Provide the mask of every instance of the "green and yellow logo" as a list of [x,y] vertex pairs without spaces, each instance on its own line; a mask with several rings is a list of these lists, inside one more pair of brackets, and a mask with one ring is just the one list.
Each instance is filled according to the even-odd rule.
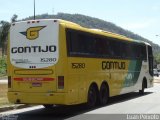
[[39,31],[43,29],[43,28],[47,26],[38,26],[36,27],[32,27],[28,28],[25,32],[20,32],[21,34],[26,36],[26,38],[30,40],[34,40],[39,37]]

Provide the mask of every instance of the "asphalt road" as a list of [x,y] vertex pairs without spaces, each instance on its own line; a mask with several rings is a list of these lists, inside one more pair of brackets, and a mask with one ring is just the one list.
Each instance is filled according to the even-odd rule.
[[[152,114],[157,115],[156,118],[160,120],[160,83],[155,83],[153,88],[146,89],[145,91],[146,91],[144,95],[142,96],[139,95],[138,92],[135,92],[123,95],[110,98],[109,104],[103,107],[98,107],[91,109],[86,109],[85,105],[71,106],[58,106],[52,109],[48,110],[44,108],[42,107],[44,106],[38,106],[27,108],[17,110],[13,110],[5,112],[0,113],[0,119],[7,120],[7,118],[13,118],[9,120],[60,120],[64,119],[71,120],[107,120],[113,119],[115,120],[128,119],[131,117],[128,115],[137,114],[145,114],[149,115]],[[139,120],[140,118],[142,116],[139,116]]]

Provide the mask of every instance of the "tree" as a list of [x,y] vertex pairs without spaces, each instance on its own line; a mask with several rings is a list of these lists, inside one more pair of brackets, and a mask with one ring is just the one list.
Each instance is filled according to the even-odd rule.
[[160,64],[160,53],[158,53],[155,55],[154,56],[156,63],[156,64]]
[[6,21],[0,21],[1,28],[0,31],[0,40],[2,41],[0,41],[2,49],[2,58],[4,56],[5,52],[5,44],[7,40],[8,36],[9,29],[10,27],[10,23]]
[[18,17],[16,14],[14,14],[11,19],[11,23],[16,22]]
[[[8,40],[8,35],[10,27],[11,24],[9,22],[5,21],[0,21],[0,42],[2,49],[2,58],[4,56],[6,48],[7,38]],[[19,17],[15,14],[14,14],[11,19],[11,23],[16,22],[17,21],[17,17]]]

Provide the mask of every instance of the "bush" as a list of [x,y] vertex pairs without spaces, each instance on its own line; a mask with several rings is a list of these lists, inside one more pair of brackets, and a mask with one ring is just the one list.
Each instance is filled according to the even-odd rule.
[[0,76],[2,76],[6,75],[6,70],[7,66],[6,59],[5,57],[1,58],[0,59]]

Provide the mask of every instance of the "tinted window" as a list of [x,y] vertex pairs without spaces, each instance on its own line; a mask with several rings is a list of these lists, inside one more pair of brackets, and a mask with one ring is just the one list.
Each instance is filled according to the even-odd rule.
[[144,44],[140,44],[126,41],[119,40],[119,39],[102,36],[90,33],[80,31],[76,30],[68,29],[66,30],[67,40],[68,46],[67,44],[68,50],[68,55],[71,56],[90,57],[109,58],[113,58],[130,59],[146,59],[146,49]]
[[148,46],[148,52],[149,66],[149,72],[152,77],[153,75],[153,60],[152,47],[150,46]]

